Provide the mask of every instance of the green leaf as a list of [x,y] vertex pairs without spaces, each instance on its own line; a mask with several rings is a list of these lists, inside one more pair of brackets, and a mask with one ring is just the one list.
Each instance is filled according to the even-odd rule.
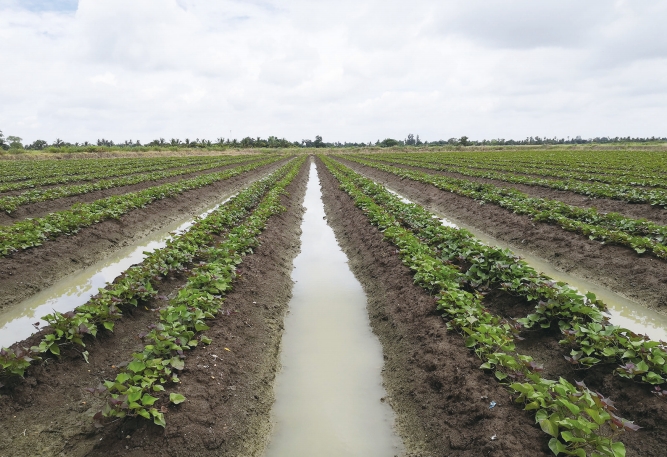
[[139,410],[138,409],[137,414],[145,418],[150,420],[151,417],[149,411],[143,408]]
[[120,373],[116,376],[115,381],[121,384],[123,384],[124,383],[132,377],[127,373]]
[[179,370],[183,370],[184,368],[184,361],[178,357],[173,357],[170,361],[171,366],[175,369]]
[[575,455],[579,457],[587,457],[586,451],[582,448],[578,448],[571,451],[571,455]]
[[558,425],[553,421],[549,419],[546,419],[539,422],[539,423],[543,431],[548,434],[554,437],[558,437]]
[[142,398],[141,399],[142,405],[147,406],[151,406],[159,399],[148,394],[144,394]]
[[551,438],[548,444],[548,445],[550,449],[556,456],[560,453],[566,451],[567,449],[562,443],[555,438]]
[[141,361],[135,360],[128,364],[127,368],[135,373],[137,373],[143,371],[146,367],[145,363]]
[[538,409],[540,408],[540,404],[538,401],[534,401],[526,405],[524,409],[527,410],[533,410]]
[[181,394],[175,393],[171,393],[170,396],[170,401],[175,404],[179,404],[185,401],[187,399]]
[[504,374],[506,373],[500,371],[496,371],[495,374],[496,378],[501,381],[507,378],[507,374]]
[[114,322],[108,321],[107,321],[103,323],[104,328],[109,331],[113,331],[114,327]]
[[160,426],[165,427],[166,425],[163,414],[159,412],[154,408],[153,407],[150,411],[153,416],[154,416],[154,420],[153,418],[155,424]]
[[625,457],[626,455],[626,450],[624,444],[620,442],[615,442],[611,444],[611,446],[614,457]]
[[141,388],[140,388],[136,386],[133,386],[128,389],[127,393],[129,402],[138,402],[141,397],[142,393]]

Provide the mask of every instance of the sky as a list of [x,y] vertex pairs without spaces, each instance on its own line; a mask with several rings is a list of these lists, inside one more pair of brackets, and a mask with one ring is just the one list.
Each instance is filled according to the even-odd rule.
[[35,140],[81,142],[105,138],[117,141],[131,140],[264,137],[272,135],[298,141],[321,135],[325,141],[373,142],[389,137],[403,140],[410,132],[428,141],[464,136],[474,139],[522,139],[528,137],[667,136],[667,35],[664,31],[667,3],[663,0],[622,1],[434,0],[280,0],[0,0],[0,130],[30,142]]

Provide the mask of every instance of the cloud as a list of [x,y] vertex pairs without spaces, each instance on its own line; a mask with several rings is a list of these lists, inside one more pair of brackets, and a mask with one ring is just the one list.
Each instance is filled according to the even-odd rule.
[[36,9],[27,2],[0,0],[0,47],[4,68],[0,76],[0,130],[29,139],[89,141],[99,138],[128,139],[227,137],[231,129],[235,137],[279,135],[295,140],[322,135],[325,140],[367,141],[415,133],[428,140],[466,135],[472,138],[521,138],[528,136],[665,135],[663,123],[667,109],[667,41],[660,22],[667,14],[664,1],[530,2],[526,0],[452,2],[355,0],[290,1],[190,0],[81,0],[74,11],[71,1],[40,2],[45,8]]

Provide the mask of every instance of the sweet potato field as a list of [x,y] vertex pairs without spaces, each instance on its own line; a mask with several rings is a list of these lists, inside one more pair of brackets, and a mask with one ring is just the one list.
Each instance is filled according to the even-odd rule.
[[[470,152],[463,150],[412,152],[372,149],[359,152],[328,151],[210,156],[0,162],[0,288],[0,315],[15,312],[25,301],[175,220],[194,219],[186,230],[172,233],[163,245],[144,253],[142,261],[124,270],[78,307],[37,317],[33,336],[0,349],[0,455],[147,455],[261,456],[270,437],[273,383],[279,367],[280,341],[292,288],[292,262],[298,252],[303,199],[311,161],[317,168],[327,220],[365,293],[371,328],[381,342],[385,363],[382,379],[407,456],[662,456],[667,438],[667,344],[642,333],[642,310],[667,313],[667,155],[658,152],[538,150]],[[593,293],[548,276],[511,250],[480,241],[471,231],[441,222],[443,215],[634,302],[637,328],[617,324],[607,304]],[[11,319],[0,332],[12,332]]]

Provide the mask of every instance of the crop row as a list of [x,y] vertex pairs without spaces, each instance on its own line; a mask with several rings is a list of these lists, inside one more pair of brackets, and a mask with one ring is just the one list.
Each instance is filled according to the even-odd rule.
[[[625,167],[621,168],[609,168],[600,163],[590,164],[581,160],[549,164],[543,163],[541,156],[536,156],[529,160],[520,160],[512,156],[505,158],[496,156],[491,160],[488,155],[472,155],[431,154],[409,154],[419,160],[430,158],[437,163],[448,165],[462,165],[466,167],[506,171],[545,176],[551,176],[570,179],[577,179],[587,181],[596,181],[619,184],[626,184],[646,186],[665,187],[667,182],[664,178],[664,171],[633,170]],[[395,155],[405,157],[407,154]],[[634,157],[636,161],[642,159]],[[390,153],[385,156],[392,156]]]
[[[667,188],[667,180],[663,175],[639,177],[632,173],[624,172],[613,173],[597,171],[593,172],[585,172],[571,166],[551,167],[538,164],[523,165],[515,163],[486,163],[473,160],[466,162],[461,161],[442,154],[401,154],[381,156],[385,157],[406,160],[420,164],[437,165],[439,170],[474,176],[480,173],[480,177],[497,176],[491,179],[513,180],[521,178],[531,180],[528,182],[549,183],[553,181],[553,185],[560,186],[566,185],[577,188],[581,185],[578,181],[614,184],[617,189],[625,189],[627,193],[634,186],[641,186]],[[536,175],[540,177],[548,177],[548,180],[538,180],[529,176],[521,176],[521,174]],[[550,178],[557,178],[564,179],[564,181],[557,181]],[[603,185],[600,189],[607,189]],[[594,190],[599,188],[593,186]]]
[[451,157],[457,157],[469,163],[480,163],[503,164],[515,163],[520,164],[543,164],[548,167],[557,167],[586,170],[591,172],[630,173],[641,177],[644,173],[648,177],[663,173],[667,166],[667,153],[654,151],[605,150],[576,150],[558,149],[554,150],[534,149],[530,150],[501,152],[495,151],[476,153],[472,155],[468,153],[452,153]]
[[346,159],[409,179],[433,185],[441,189],[474,199],[481,202],[496,204],[517,214],[526,215],[537,221],[555,224],[566,230],[582,234],[596,240],[630,247],[640,254],[648,251],[660,259],[667,259],[667,227],[642,219],[629,218],[617,213],[600,213],[594,208],[583,208],[566,204],[557,200],[532,197],[515,189],[498,187],[490,184],[475,183],[470,181],[442,176],[386,165],[380,162],[370,161],[346,155]]
[[180,156],[175,157],[131,158],[85,159],[51,160],[29,160],[0,162],[0,182],[19,181],[29,179],[54,177],[59,175],[66,176],[98,172],[110,169],[130,170],[157,167],[156,168],[185,166],[205,163],[217,157],[205,156],[186,157]]
[[377,185],[366,185],[369,181],[357,176],[352,179],[358,187],[382,205],[424,242],[434,249],[433,253],[441,260],[456,265],[462,270],[459,283],[480,293],[485,293],[494,288],[499,288],[536,305],[534,312],[525,318],[516,320],[525,328],[539,327],[548,328],[556,324],[565,336],[561,342],[574,350],[568,359],[575,365],[589,367],[601,362],[619,364],[616,373],[624,377],[654,384],[663,384],[667,375],[667,345],[655,342],[621,327],[610,325],[608,319],[601,313],[607,308],[590,293],[584,296],[566,284],[539,273],[508,250],[487,246],[466,231],[444,226],[427,211],[418,205],[407,205]]
[[155,297],[157,284],[165,277],[172,273],[186,271],[203,249],[213,244],[218,236],[240,223],[273,185],[287,173],[292,164],[286,164],[266,178],[257,181],[203,218],[195,221],[187,231],[168,240],[165,247],[153,251],[139,264],[131,267],[87,302],[71,312],[63,313],[55,312],[42,318],[49,324],[49,330],[38,345],[30,349],[18,347],[11,349],[3,348],[0,354],[0,366],[3,370],[2,375],[7,376],[17,375],[22,376],[32,361],[39,358],[41,354],[60,355],[62,345],[76,344],[83,347],[86,335],[96,336],[99,330],[103,328],[113,332],[115,320],[122,318],[123,309],[137,306],[139,302]]
[[[197,257],[202,260],[190,273],[187,283],[179,290],[178,295],[160,310],[160,319],[143,338],[147,343],[141,352],[134,353],[131,362],[112,380],[105,381],[104,386],[90,391],[106,396],[107,401],[103,409],[95,417],[100,421],[105,417],[142,416],[161,426],[165,426],[164,415],[153,406],[158,399],[152,395],[164,391],[167,384],[180,382],[176,373],[185,368],[185,351],[192,349],[200,343],[208,344],[212,340],[199,333],[208,329],[205,319],[214,319],[220,308],[235,276],[236,265],[240,264],[244,256],[259,244],[258,237],[265,227],[269,218],[285,209],[280,203],[280,197],[294,178],[305,161],[304,156],[289,166],[287,174],[275,183],[254,211],[225,235],[222,241],[199,252]],[[177,393],[171,393],[168,400],[177,404],[185,401],[185,397]]]
[[[147,159],[96,159],[62,160],[58,161],[50,160],[46,163],[29,160],[24,162],[35,165],[22,173],[7,173],[0,185],[0,192],[14,191],[42,186],[62,184],[73,182],[88,181],[128,175],[136,173],[158,171],[205,164],[220,160],[219,156],[161,158]],[[35,164],[42,164],[41,168]]]
[[118,218],[134,209],[143,207],[157,200],[175,196],[186,191],[206,186],[218,181],[227,179],[281,159],[281,157],[272,157],[260,161],[219,172],[152,187],[139,191],[118,196],[112,196],[89,203],[77,203],[70,209],[52,213],[41,218],[22,220],[15,223],[10,226],[0,226],[0,254],[6,255],[10,253],[40,245],[47,239],[53,239],[59,236],[77,233],[80,229],[107,219]]
[[[365,188],[383,201],[390,202],[392,207],[400,208],[402,203],[384,189],[327,158],[322,158],[341,184],[341,188],[347,192],[367,215],[370,221],[382,231],[386,239],[398,247],[402,261],[413,271],[415,282],[437,296],[438,308],[449,320],[447,325],[466,336],[466,345],[472,348],[483,361],[481,368],[494,371],[498,379],[509,384],[509,388],[518,395],[517,401],[525,404],[526,409],[536,411],[536,421],[546,433],[552,436],[549,446],[555,454],[620,456],[625,452],[623,443],[613,441],[614,433],[624,430],[635,430],[639,427],[616,415],[613,404],[601,395],[591,391],[581,383],[574,385],[561,378],[557,382],[540,377],[540,368],[531,357],[517,353],[513,342],[516,335],[516,327],[510,322],[492,314],[483,306],[481,293],[464,290],[461,269],[452,263],[439,259],[433,248],[419,238],[386,208],[364,192]],[[417,205],[404,205],[402,214],[410,213]],[[606,436],[609,430],[613,431],[612,436]],[[363,184],[363,189],[356,185]]]
[[29,190],[19,195],[0,197],[0,210],[10,213],[22,205],[51,200],[66,197],[85,194],[90,192],[131,185],[149,181],[159,180],[171,177],[200,172],[223,166],[245,161],[250,161],[250,156],[221,158],[206,164],[186,168],[170,169],[166,171],[156,171],[117,178],[97,181],[93,183],[54,187],[53,188]]
[[487,170],[479,170],[458,165],[444,165],[427,161],[415,160],[409,157],[405,158],[387,158],[371,156],[379,160],[436,170],[457,173],[469,177],[492,179],[515,184],[543,187],[576,193],[591,197],[615,199],[633,203],[647,203],[653,205],[667,206],[667,190],[658,188],[648,188],[622,184],[609,184],[579,181],[575,179],[558,180],[552,179],[546,179]]
[[[615,434],[620,431],[638,429],[634,424],[616,415],[614,406],[607,398],[586,388],[582,383],[572,384],[561,378],[557,381],[545,379],[539,375],[540,368],[531,357],[517,353],[514,345],[515,329],[509,322],[492,314],[483,306],[481,294],[464,290],[460,281],[461,272],[457,266],[439,259],[432,248],[417,237],[384,207],[369,196],[356,183],[363,183],[365,189],[370,189],[384,200],[391,201],[398,206],[401,202],[381,187],[328,159],[322,159],[341,184],[341,188],[351,196],[355,203],[384,234],[385,238],[398,247],[401,259],[414,273],[415,283],[436,295],[439,310],[449,319],[448,327],[457,330],[466,337],[466,345],[472,348],[483,361],[481,368],[494,371],[498,379],[509,384],[509,388],[518,395],[517,402],[524,402],[526,410],[536,410],[535,418],[545,432],[552,436],[548,446],[556,454],[618,456],[624,455],[625,449],[622,443],[614,441]],[[405,205],[406,212],[416,205]],[[606,436],[606,430],[613,431],[612,436]]]

